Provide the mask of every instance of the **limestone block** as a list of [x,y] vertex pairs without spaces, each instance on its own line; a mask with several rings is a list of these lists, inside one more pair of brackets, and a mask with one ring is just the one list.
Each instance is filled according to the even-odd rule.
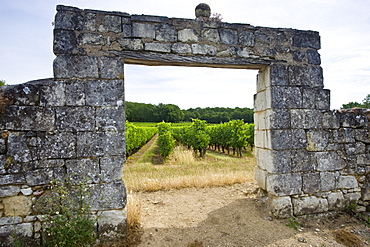
[[55,58],[53,65],[54,77],[58,79],[75,77],[80,78],[98,78],[99,75],[98,72],[99,71],[98,66],[99,62],[97,57],[89,56],[74,56],[60,55]]
[[270,88],[266,88],[266,90],[258,92],[255,96],[254,99],[254,108],[256,112],[264,110],[271,108],[272,101],[271,88],[269,87]]
[[51,132],[47,133],[43,132],[39,132],[37,137],[40,141],[40,146],[38,150],[40,157],[47,158],[53,158],[57,159],[64,158],[74,158],[76,155],[76,133],[70,132],[54,132],[56,133]]
[[317,165],[317,170],[320,171],[332,171],[339,170],[343,169],[346,165],[345,161],[339,156],[337,152],[334,152],[331,151],[327,152],[316,152],[315,154]]
[[86,104],[92,106],[119,106],[123,105],[124,95],[124,85],[123,80],[94,80],[86,82]]
[[117,32],[115,33],[121,32],[121,29],[122,21],[120,16],[110,15],[105,15],[104,18],[103,23],[98,27],[98,31],[103,32]]
[[117,107],[105,107],[97,108],[96,111],[96,128],[101,131],[120,131],[124,130],[125,120],[125,111],[122,105]]
[[4,185],[19,184],[24,184],[26,181],[24,176],[25,175],[17,173],[19,174],[14,174],[0,175],[0,185]]
[[23,105],[32,106],[39,105],[40,100],[39,98],[40,94],[39,93],[43,83],[53,80],[54,79],[42,79],[44,80],[39,80],[21,84],[16,85],[6,86],[4,92],[4,96],[12,99],[13,105]]
[[219,43],[220,41],[220,37],[219,33],[217,29],[204,29],[202,32],[202,37],[208,41],[215,43]]
[[305,53],[298,50],[294,51],[293,52],[293,60],[299,62],[303,62],[306,56],[306,54]]
[[78,9],[74,10],[76,11],[58,11],[55,17],[55,29],[74,30],[82,30],[84,25],[84,19],[82,15],[82,11]]
[[100,159],[100,166],[101,172],[100,170],[101,179],[103,182],[108,183],[118,181],[122,181],[123,169],[124,164],[125,162],[125,158],[123,157],[105,157]]
[[220,37],[221,44],[222,43],[229,45],[233,45],[237,44],[238,40],[237,30],[223,29],[219,29]]
[[144,47],[143,43],[141,39],[120,39],[119,42],[123,49],[126,50],[143,50],[144,48]]
[[172,51],[172,52],[180,54],[188,54],[192,52],[191,47],[190,45],[186,44],[178,43],[174,43],[176,44],[173,44],[171,49]]
[[[289,72],[288,67],[287,65],[279,64],[272,64],[271,66],[270,64],[270,69],[271,85],[281,86],[285,86],[289,85]],[[265,85],[268,86],[270,85]]]
[[31,152],[28,146],[27,145],[27,139],[24,132],[13,132],[9,134],[8,139],[8,148],[7,155],[11,157],[13,161],[18,162],[29,162],[32,158]]
[[312,172],[314,173],[306,173],[302,175],[303,187],[303,192],[308,194],[315,193],[319,192],[321,188],[320,187],[320,182],[321,176],[320,178],[320,173]]
[[[4,197],[15,196],[20,192],[20,187],[18,186],[9,185],[7,186],[1,186],[0,193],[0,197]],[[5,177],[2,177],[0,175],[0,185],[4,185],[3,184],[4,181],[1,179]]]
[[239,57],[246,58],[250,58],[251,56],[252,54],[253,56],[253,50],[251,50],[251,49],[247,47],[242,47],[244,48],[238,48],[237,51],[237,56]]
[[23,195],[27,196],[32,195],[33,191],[32,188],[23,188],[20,190]]
[[358,187],[358,184],[356,178],[353,176],[339,176],[337,187],[343,189],[353,189]]
[[368,153],[366,154],[361,154],[357,156],[357,164],[360,165],[370,165],[370,154]]
[[77,132],[77,153],[78,157],[87,157],[102,156],[121,155],[125,155],[125,145],[121,145],[125,142],[125,136],[124,132]]
[[66,91],[66,105],[69,106],[81,106],[85,105],[85,97],[86,99],[85,92],[85,83],[82,81],[74,80],[66,84],[66,87],[65,85]]
[[75,32],[70,30],[63,30],[55,29],[54,32],[54,37],[53,50],[55,55],[64,54],[70,54],[77,53],[77,40]]
[[73,184],[78,185],[76,184],[87,183],[98,183],[100,182],[100,178],[99,174],[100,174],[99,160],[96,158],[92,158],[90,159],[66,160],[66,162],[67,174]]
[[329,207],[327,199],[320,198],[313,196],[308,196],[310,197],[293,198],[292,200],[294,211],[294,215],[299,215],[312,214],[326,212],[328,211]]
[[54,178],[54,173],[53,169],[47,168],[43,169],[38,169],[30,171],[28,171],[25,175],[27,183],[27,185],[32,186],[42,185],[49,184]]
[[258,74],[257,75],[257,83],[256,87],[257,89],[257,93],[258,93],[265,90],[269,87],[271,86],[271,77],[270,72],[272,68],[271,67],[275,64],[273,64],[268,67],[262,70],[259,70]]
[[333,138],[333,142],[340,143],[353,143],[357,140],[355,140],[355,136],[354,129],[350,128],[343,128],[339,129],[336,129],[331,131]]
[[149,51],[160,52],[167,53],[171,52],[171,44],[155,43],[145,43],[145,50]]
[[315,170],[316,166],[316,161],[314,158],[313,154],[304,149],[300,149],[302,150],[292,150],[291,153],[291,170],[294,172],[312,172]]
[[348,205],[352,203],[357,203],[357,202],[361,197],[361,193],[359,192],[355,192],[353,193],[348,193],[344,194],[344,197],[346,201],[347,206]]
[[116,210],[104,211],[99,214],[98,222],[99,230],[98,228],[99,236],[103,239],[111,239],[115,238],[115,239],[124,237],[126,235],[127,225],[126,223],[127,219],[127,214],[126,209],[122,209],[120,210]]
[[177,40],[177,32],[176,28],[172,25],[165,24],[161,24],[156,26],[156,35],[155,39],[159,41],[170,42],[176,42]]
[[4,155],[0,155],[0,174],[5,174],[7,173],[5,164],[6,160],[6,156]]
[[88,200],[90,207],[91,205],[91,210],[102,210],[123,209],[126,204],[126,190],[122,180],[114,183],[94,184],[89,184],[89,191]]
[[306,132],[307,140],[307,150],[310,151],[324,151],[328,145],[329,143],[329,132],[324,130],[313,130],[313,129]]
[[64,131],[91,131],[95,129],[95,110],[93,107],[89,107],[60,107],[56,109],[56,129]]
[[5,217],[1,217],[0,220],[0,226],[9,225],[18,224],[22,222],[22,217],[18,216],[13,215],[15,216]]
[[347,112],[343,114],[340,114],[340,117],[341,125],[346,128],[347,127],[353,128],[362,127],[366,127],[369,125],[369,121],[367,117],[364,115],[358,115],[354,113]]
[[32,204],[31,197],[25,196],[21,195],[23,196],[5,197],[2,199],[4,207],[4,214],[7,216],[26,216],[32,213]]
[[307,109],[292,109],[291,112],[291,126],[292,128],[313,129],[321,129],[322,127],[322,121],[323,115],[319,110]]
[[269,132],[265,130],[263,131],[259,130],[255,130],[255,131],[254,141],[255,147],[264,148],[271,148],[271,143],[270,132]]
[[321,60],[320,55],[317,51],[317,50],[312,49],[308,49],[306,52],[307,56],[307,60],[308,64],[319,65],[321,64]]
[[54,110],[50,108],[45,108],[34,106],[10,106],[7,108],[6,117],[5,128],[15,130],[31,130],[46,131],[50,131],[54,129],[55,116]]
[[319,66],[310,66],[309,75],[310,73],[310,82],[308,85],[314,88],[321,88],[321,90],[324,86],[323,81],[323,71],[321,67]]
[[[105,40],[103,35],[96,33],[81,33],[79,37],[78,38],[78,44],[81,45],[103,45],[105,44]],[[64,53],[67,54],[72,54],[70,53]],[[55,51],[54,52],[55,54]]]
[[325,112],[323,116],[323,128],[334,129],[336,129],[340,127],[340,117],[337,111],[327,111],[329,112]]
[[114,79],[122,79],[122,78],[124,74],[124,62],[122,58],[110,57],[101,57],[100,59],[101,63],[100,76],[101,78]]
[[261,169],[260,167],[256,166],[254,168],[254,177],[258,185],[261,189],[266,190],[266,181],[267,173],[266,171]]
[[281,130],[271,130],[271,138],[270,136],[271,144],[271,148],[276,150],[293,149],[302,149],[306,148],[306,143],[307,143],[305,131],[302,129],[285,129]]
[[128,38],[132,37],[132,25],[123,25],[122,28],[122,36],[126,38]]
[[293,46],[298,47],[308,48],[312,48],[317,50],[321,48],[320,41],[320,37],[318,32],[312,31],[305,31],[297,30],[294,35],[293,38]]
[[272,194],[278,196],[283,196],[299,194],[302,192],[302,177],[300,173],[290,173],[288,174],[268,174],[267,177],[267,191]]
[[56,81],[51,81],[48,83],[43,85],[43,86],[40,93],[40,105],[43,106],[64,106],[65,104],[65,84],[64,82]]
[[246,46],[253,47],[255,43],[255,38],[253,32],[247,31],[241,31],[239,34],[239,43]]
[[259,45],[264,47],[265,46],[272,44],[273,40],[273,36],[269,33],[267,29],[265,29],[261,28],[261,29],[256,31],[255,34],[255,43],[257,43]]
[[231,57],[238,53],[240,51],[238,50],[233,47],[230,47],[225,50],[221,51],[216,54],[216,56],[221,57]]
[[279,197],[272,195],[269,194],[268,199],[268,204],[272,214],[276,217],[279,218],[288,218],[292,216],[293,214],[293,206],[291,200],[292,199],[288,196],[285,196]]
[[302,106],[302,95],[300,91],[299,87],[275,86],[274,86],[272,87],[271,88],[271,103],[272,107],[277,108],[301,108]]
[[355,139],[356,141],[360,141],[366,143],[370,143],[370,133],[369,129],[355,129]]
[[309,88],[305,87],[303,88],[302,89],[302,104],[304,108],[309,109],[315,109],[316,107],[317,89]]
[[132,21],[150,22],[165,23],[167,23],[169,19],[168,17],[161,16],[143,15],[132,15],[131,17]]
[[96,31],[96,14],[94,13],[85,13],[84,19],[84,23],[83,30],[90,31]]
[[198,37],[196,31],[193,29],[183,29],[178,31],[178,40],[181,42],[196,42],[198,41]]
[[209,45],[205,45],[193,44],[191,45],[192,51],[192,53],[198,55],[216,55],[217,51],[217,48],[213,46]]
[[344,144],[344,149],[347,156],[349,156],[359,154],[364,154],[366,149],[366,145],[365,144],[360,142],[358,142],[354,143]]
[[328,200],[329,210],[335,210],[340,209],[338,210],[344,209],[346,205],[346,201],[344,197],[342,192],[340,191],[336,192],[333,192],[329,194],[327,200]]
[[331,191],[337,189],[337,185],[339,177],[339,173],[337,172],[321,172],[320,175],[320,180],[321,190],[324,191]]
[[265,115],[266,113],[266,128],[269,129],[285,129],[290,128],[291,121],[290,116],[290,111],[286,109],[267,109]]
[[317,91],[316,105],[316,109],[325,110],[330,110],[330,90],[325,89],[321,89]]
[[155,38],[155,25],[142,23],[138,23],[134,22],[133,24],[132,22],[132,35],[133,37],[144,38],[149,38],[154,40]]

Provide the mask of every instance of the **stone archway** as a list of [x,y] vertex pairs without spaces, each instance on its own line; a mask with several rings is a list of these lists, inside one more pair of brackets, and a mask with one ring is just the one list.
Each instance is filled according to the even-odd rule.
[[[101,214],[98,224],[101,235],[108,238],[119,238],[124,236],[126,216],[125,208],[126,198],[125,187],[122,181],[122,171],[125,160],[124,95],[124,64],[163,65],[210,67],[245,69],[259,69],[255,99],[255,145],[258,164],[255,169],[255,175],[258,185],[267,193],[271,212],[278,217],[342,210],[346,204],[356,202],[365,207],[370,199],[368,168],[370,160],[370,140],[368,112],[359,110],[351,111],[330,111],[330,91],[324,89],[320,55],[320,35],[316,32],[282,28],[255,27],[248,24],[225,23],[210,19],[184,19],[91,10],[58,5],[55,19],[54,42],[54,78],[35,81],[7,87],[0,92],[0,196],[3,201],[0,222],[1,233],[10,234],[14,226],[22,230],[26,237],[36,239],[40,237],[40,219],[32,213],[32,207],[40,189],[53,179],[68,176],[76,181],[87,183],[91,191],[90,200],[92,210]],[[11,219],[12,206],[4,205],[4,200],[15,202],[23,210]]]

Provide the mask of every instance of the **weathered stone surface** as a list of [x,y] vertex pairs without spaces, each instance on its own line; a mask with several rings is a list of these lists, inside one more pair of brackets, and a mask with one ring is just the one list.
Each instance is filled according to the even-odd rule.
[[306,52],[307,56],[307,60],[309,64],[318,65],[322,64],[321,63],[321,60],[320,55],[317,51],[317,50],[312,49],[308,49]]
[[357,203],[357,202],[361,197],[361,193],[359,192],[355,192],[353,193],[348,193],[344,194],[344,196],[346,200],[346,204],[348,205],[352,203]]
[[337,187],[343,189],[353,189],[358,187],[358,184],[356,178],[353,176],[340,176],[338,180],[338,182]]
[[118,181],[122,181],[123,167],[125,161],[125,157],[105,157],[100,159],[101,179],[104,182],[108,183]]
[[156,35],[155,39],[159,41],[170,42],[176,42],[177,40],[177,32],[176,28],[172,25],[164,24],[160,25],[157,25],[156,28]]
[[266,190],[266,183],[267,173],[266,171],[261,169],[260,167],[256,166],[255,165],[254,172],[254,177],[258,185],[261,189]]
[[123,181],[118,181],[120,182],[111,183],[95,184],[91,184],[89,187],[91,193],[88,200],[91,206],[91,210],[102,210],[123,209],[126,204],[126,191]]
[[11,197],[4,197],[2,200],[4,207],[4,214],[7,216],[25,216],[29,215],[32,211],[32,204],[31,197],[25,196],[15,196]]
[[122,79],[124,74],[124,62],[122,58],[110,57],[102,57],[100,58],[101,62],[101,78],[114,79]]
[[27,172],[26,177],[27,185],[32,186],[42,185],[49,184],[54,178],[54,173],[53,169],[47,168],[43,169],[38,169]]
[[66,91],[65,97],[66,101],[66,105],[69,106],[81,106],[85,105],[85,97],[86,99],[85,92],[85,83],[82,81],[71,81],[65,84],[67,85],[65,87]]
[[266,111],[266,128],[269,129],[283,129],[290,128],[291,124],[290,113],[290,111],[286,109],[270,109]]
[[22,217],[18,216],[13,216],[15,217],[4,217],[0,218],[0,226],[9,225],[18,224],[22,222]]
[[108,238],[108,239],[121,238],[125,236],[126,235],[127,213],[126,209],[121,209],[123,210],[114,210],[104,211],[99,214],[98,223],[99,227],[98,231],[100,236],[102,236],[103,239]]
[[322,127],[322,122],[323,114],[318,110],[314,110],[296,109],[292,109],[291,112],[291,127],[293,128],[306,129],[321,129]]
[[121,18],[120,16],[109,15],[105,15],[104,18],[103,22],[100,26],[99,24],[98,30],[101,32],[121,32],[121,27],[122,23]]
[[132,36],[135,37],[142,38],[146,38],[155,39],[155,25],[142,23],[134,23],[136,22],[132,23]]
[[302,94],[300,93],[300,89],[297,87],[276,86],[271,87],[271,101],[272,107],[277,108],[301,108],[302,106]]
[[191,47],[190,45],[186,44],[179,43],[175,43],[175,45],[174,43],[171,49],[174,53],[181,54],[188,54],[192,52]]
[[301,149],[303,150],[292,150],[291,153],[291,168],[293,172],[312,172],[315,170],[316,166],[316,161],[314,158],[312,153],[307,151],[308,150]]
[[302,188],[304,193],[308,194],[315,193],[319,192],[321,188],[320,185],[321,178],[320,173],[316,173],[314,172],[312,173],[306,173],[302,175],[302,180],[303,186]]
[[[105,40],[103,35],[95,33],[83,33],[78,37],[78,41],[79,45],[103,45],[105,44]],[[63,53],[66,54],[72,54],[72,52],[68,53]],[[56,53],[55,50],[54,52]]]
[[305,131],[301,129],[285,129],[281,130],[272,130],[270,131],[271,135],[271,145],[272,149],[278,150],[291,149],[299,149],[306,148],[306,143],[307,143]]
[[202,32],[202,37],[207,40],[211,42],[218,43],[220,42],[220,36],[218,30],[214,29],[204,29]]
[[55,58],[53,65],[54,77],[59,79],[76,77],[79,78],[98,78],[99,74],[98,73],[99,69],[98,68],[98,58],[89,56],[72,56],[60,55]]
[[329,133],[328,131],[320,130],[310,130],[306,132],[307,138],[307,150],[310,151],[323,151],[325,150],[329,143]]
[[124,87],[123,80],[96,80],[91,81],[87,81],[86,86],[86,104],[92,106],[119,106],[123,105],[124,99]]
[[325,110],[329,110],[330,108],[330,90],[320,89],[322,90],[318,90],[317,94],[316,103],[316,109]]
[[225,29],[221,29],[219,30],[221,43],[223,43],[229,45],[233,45],[237,44],[238,40],[237,31],[235,30]]
[[141,39],[123,39],[119,40],[119,42],[122,47],[123,48],[127,50],[142,50],[144,49],[144,45]]
[[7,173],[6,168],[6,164],[5,166],[6,159],[5,155],[0,155],[0,174],[5,174]]
[[125,155],[125,145],[123,145],[125,138],[124,132],[78,132],[77,135],[77,156],[80,157],[104,156],[119,155]]
[[270,67],[271,85],[281,86],[285,86],[289,85],[289,72],[288,67],[287,65],[277,64],[272,64]]
[[[7,186],[1,186],[0,189],[0,197],[4,197],[17,196],[20,191],[20,187],[18,186],[9,185]],[[0,178],[0,185],[3,185],[4,180],[1,179],[1,176]]]
[[293,198],[292,201],[293,206],[295,215],[301,215],[319,213],[323,212],[327,212],[329,207],[328,206],[328,202],[326,199],[320,198],[314,196],[310,196],[310,197],[297,198]]
[[336,129],[331,131],[333,139],[333,142],[340,143],[353,143],[357,140],[355,140],[354,129],[350,128],[342,128],[340,129]]
[[336,192],[333,192],[329,194],[327,199],[328,201],[329,210],[339,210],[344,209],[346,205],[346,201],[344,197],[342,192],[340,191]]
[[309,31],[296,31],[296,32],[293,38],[293,46],[300,47],[305,47],[310,48],[319,49],[321,48],[320,43],[320,37],[318,33],[319,32]]
[[198,55],[214,55],[218,52],[217,51],[216,47],[210,45],[206,45],[192,44],[191,49],[192,47],[192,53]]
[[73,184],[92,183],[99,183],[100,179],[100,175],[99,177],[100,171],[99,162],[98,158],[92,158],[94,159],[89,159],[67,160],[66,162],[67,174]]
[[61,54],[71,54],[76,53],[78,52],[77,47],[77,40],[75,32],[70,30],[61,30],[55,29],[54,32],[54,41],[53,48],[54,54],[58,55]]
[[56,127],[58,130],[71,131],[90,131],[94,130],[95,126],[95,119],[94,117],[95,113],[95,109],[91,107],[60,107],[56,109]]
[[49,133],[40,132],[37,137],[40,142],[40,148],[38,151],[39,157],[50,158],[74,158],[76,155],[76,134],[71,132],[61,132]]
[[339,173],[337,172],[322,172],[320,173],[321,183],[321,190],[324,191],[329,191],[337,189],[337,182],[339,178]]
[[81,12],[82,11],[72,11],[74,12],[66,11],[58,11],[58,12],[55,17],[55,29],[75,30],[82,30],[83,26],[83,18]]
[[317,170],[320,171],[333,171],[343,169],[345,166],[346,165],[343,159],[339,156],[337,152],[316,152],[315,155],[317,163]]
[[292,199],[288,196],[281,197],[277,197],[273,195],[269,195],[268,200],[269,207],[272,213],[275,217],[282,218],[288,218],[292,216],[293,214],[293,206],[291,200]]
[[8,117],[5,123],[5,128],[13,130],[33,130],[46,131],[50,131],[54,129],[55,114],[53,109],[44,108],[35,106],[9,106],[7,109],[7,113]]
[[125,120],[125,110],[122,105],[117,107],[102,107],[97,109],[96,112],[96,128],[101,131],[120,131],[124,130]]
[[43,86],[40,92],[40,105],[43,106],[64,106],[65,102],[65,86],[64,82],[56,81],[49,81],[48,83]]
[[5,185],[20,184],[24,184],[26,181],[24,175],[25,174],[7,174],[5,175],[0,175],[0,185]]
[[302,192],[302,178],[301,174],[297,173],[289,173],[287,174],[281,174],[277,175],[273,174],[268,174],[267,177],[267,191],[272,194],[278,196],[283,196],[299,194]]
[[171,50],[171,44],[152,43],[146,43],[145,46],[145,50],[149,51],[160,52],[169,53]]
[[248,31],[243,31],[239,33],[239,43],[243,45],[253,47],[255,42],[254,39],[254,34],[252,32]]
[[198,37],[195,30],[193,29],[183,29],[178,31],[178,40],[181,42],[196,42],[198,41]]
[[20,162],[27,162],[31,160],[32,158],[31,152],[27,144],[27,139],[24,132],[13,132],[9,135],[8,140],[8,148],[7,155],[11,157],[13,161]]

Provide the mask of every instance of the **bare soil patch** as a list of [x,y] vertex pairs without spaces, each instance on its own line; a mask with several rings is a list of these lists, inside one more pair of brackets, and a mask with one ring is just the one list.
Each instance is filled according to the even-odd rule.
[[231,186],[208,188],[193,188],[169,191],[160,191],[148,193],[138,193],[134,195],[141,197],[142,205],[141,234],[140,242],[132,246],[183,246],[187,247],[226,246],[323,246],[328,247],[333,246],[367,246],[370,238],[370,230],[360,221],[344,213],[333,216],[307,217],[296,218],[295,220],[300,223],[299,232],[287,226],[289,219],[280,220],[271,218],[262,200],[258,198],[257,194],[258,189],[256,183],[246,183]]

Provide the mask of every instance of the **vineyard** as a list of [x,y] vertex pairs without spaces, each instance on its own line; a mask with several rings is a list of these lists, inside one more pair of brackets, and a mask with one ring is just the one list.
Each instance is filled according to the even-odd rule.
[[157,133],[159,134],[158,140],[158,144],[161,156],[165,158],[171,153],[176,143],[181,143],[189,148],[192,148],[195,156],[204,157],[208,148],[224,153],[236,155],[242,158],[242,150],[248,147],[252,150],[254,143],[254,124],[244,123],[244,120],[232,120],[226,123],[209,125],[205,120],[193,119],[191,124],[186,126],[176,127],[169,123],[162,122],[157,124],[157,127],[137,127],[133,123],[126,121],[126,152],[127,156],[130,156],[142,147],[146,143]]

